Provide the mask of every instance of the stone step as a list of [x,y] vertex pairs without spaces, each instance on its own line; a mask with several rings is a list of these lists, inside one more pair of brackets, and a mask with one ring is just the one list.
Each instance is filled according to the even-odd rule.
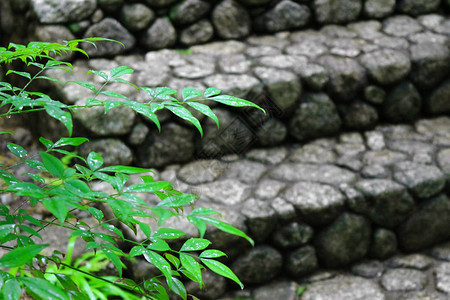
[[[128,65],[137,71],[126,79],[142,86],[168,86],[180,91],[187,87],[202,89],[213,86],[226,93],[256,102],[266,109],[267,116],[254,110],[231,110],[218,105],[212,109],[218,115],[221,126],[218,130],[214,121],[200,116],[205,132],[203,140],[194,127],[165,112],[159,115],[163,124],[161,136],[153,123],[132,113],[130,108],[122,107],[110,110],[106,116],[102,109],[83,110],[74,116],[86,131],[81,133],[92,137],[92,144],[79,150],[84,155],[93,150],[102,154],[106,161],[148,167],[162,167],[170,164],[190,161],[195,158],[215,158],[228,153],[241,153],[256,147],[276,146],[288,142],[306,142],[316,138],[337,134],[342,131],[369,130],[381,123],[413,122],[421,116],[446,114],[450,113],[449,49],[450,18],[437,15],[426,15],[415,18],[399,14],[381,22],[375,20],[353,23],[346,26],[328,25],[318,30],[309,30],[265,36],[253,36],[241,41],[218,42],[195,46],[185,51],[165,50],[149,52],[145,55],[118,56],[113,60],[101,59],[79,60],[74,63],[74,77],[56,71],[51,74],[64,81],[72,79],[101,82],[86,72],[91,68],[106,71],[119,65]],[[67,103],[82,103],[90,92],[72,84],[54,86]],[[110,89],[140,101],[148,101],[146,93],[139,93],[131,87],[115,84]],[[48,125],[40,130],[47,136],[58,131]],[[377,159],[372,152],[366,159]]]

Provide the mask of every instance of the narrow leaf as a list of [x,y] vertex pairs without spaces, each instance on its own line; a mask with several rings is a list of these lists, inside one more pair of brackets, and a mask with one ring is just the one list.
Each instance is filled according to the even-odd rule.
[[203,96],[202,95],[201,91],[198,90],[194,88],[184,88],[182,91],[183,101],[185,101],[193,99],[199,97]]
[[201,258],[211,258],[226,257],[227,255],[223,252],[219,250],[205,250],[198,256]]
[[99,170],[99,171],[104,172],[119,172],[127,174],[131,174],[146,173],[150,172],[155,173],[155,172],[149,169],[136,167],[128,166],[122,166],[118,165],[120,166],[111,166],[105,167]]
[[253,107],[259,109],[265,113],[264,109],[263,109],[257,105],[249,101],[238,98],[233,96],[225,95],[220,95],[212,97],[207,99],[222,103],[223,104],[234,107]]
[[72,117],[70,113],[65,111],[58,107],[53,105],[45,105],[44,107],[47,113],[47,114],[63,123],[63,124],[67,129],[69,133],[70,137],[72,135],[72,131],[73,127]]
[[204,92],[204,96],[207,97],[211,97],[217,95],[219,95],[221,92],[222,91],[218,89],[213,87],[211,87],[207,88]]
[[112,68],[110,74],[110,79],[114,79],[120,77],[124,75],[133,73],[134,71],[133,69],[127,66],[120,66],[118,67]]
[[45,152],[39,152],[40,155],[42,159],[44,166],[49,173],[60,178],[62,178],[64,173],[64,166],[60,160],[52,155]]
[[16,248],[4,255],[0,259],[0,268],[9,268],[22,266],[36,256],[40,252],[49,245],[47,244],[39,244],[37,245],[31,245],[23,247]]
[[217,117],[214,113],[210,108],[210,107],[204,104],[196,102],[186,102],[188,105],[199,111],[205,115],[209,117],[216,122],[217,127],[219,128],[219,122]]
[[89,207],[88,209],[90,213],[91,213],[93,217],[94,215],[94,219],[95,217],[99,223],[100,223],[104,216],[103,212],[102,211],[98,209],[93,207]]
[[209,223],[215,227],[225,232],[245,238],[253,247],[254,245],[254,241],[242,231],[224,222],[217,219],[212,218],[204,216],[196,216],[196,218],[203,220]]
[[159,203],[158,202],[157,206],[174,207],[180,207],[185,206],[191,203],[194,199],[198,198],[199,197],[194,195],[188,194],[182,194],[184,195],[176,196],[172,196],[168,197]]
[[181,106],[176,106],[168,105],[165,107],[179,117],[193,124],[197,129],[200,133],[202,137],[203,135],[203,131],[200,123],[197,118],[194,117],[189,111],[189,110]]
[[190,238],[184,243],[180,250],[181,251],[197,251],[202,250],[208,247],[211,243],[209,240],[200,238]]
[[241,288],[242,290],[244,287],[242,283],[238,278],[232,271],[232,270],[222,263],[215,260],[210,259],[200,258],[201,262],[212,271],[222,276],[230,279],[237,283]]
[[13,300],[17,300],[20,298],[21,292],[20,286],[16,279],[8,279],[4,284],[2,288],[2,291],[3,299]]
[[10,143],[8,143],[7,146],[8,149],[16,156],[20,158],[22,158],[26,156],[27,154],[27,152],[23,147],[16,144]]
[[38,278],[27,277],[23,277],[19,279],[31,293],[40,297],[47,300],[69,300],[69,297],[65,291],[46,280]]
[[87,158],[87,163],[90,169],[94,171],[101,167],[103,164],[103,159],[100,155],[95,152],[90,152]]

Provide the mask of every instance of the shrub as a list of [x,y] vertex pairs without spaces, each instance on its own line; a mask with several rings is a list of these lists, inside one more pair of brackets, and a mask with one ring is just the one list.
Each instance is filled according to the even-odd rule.
[[[5,253],[0,259],[0,279],[1,293],[4,299],[19,299],[23,288],[36,299],[96,299],[114,295],[129,299],[136,298],[169,299],[165,286],[185,300],[188,295],[182,281],[182,276],[203,286],[202,270],[207,268],[242,285],[233,272],[217,259],[227,255],[221,251],[211,248],[211,242],[204,238],[207,223],[229,233],[243,237],[253,244],[252,240],[243,232],[212,216],[221,214],[211,209],[192,206],[197,196],[176,191],[170,182],[156,181],[149,175],[141,175],[141,183],[127,185],[131,175],[151,172],[147,169],[120,165],[103,167],[103,158],[93,151],[85,158],[69,152],[70,148],[89,142],[85,137],[72,137],[73,125],[71,113],[78,108],[104,107],[105,112],[120,106],[130,107],[137,113],[148,118],[160,129],[160,124],[155,114],[158,110],[167,109],[179,117],[191,123],[203,134],[199,121],[189,112],[188,107],[199,111],[219,124],[217,118],[210,108],[201,102],[209,100],[236,107],[260,107],[248,101],[222,94],[215,88],[208,88],[204,92],[191,88],[185,88],[182,92],[182,100],[177,100],[176,91],[167,87],[153,88],[136,86],[121,77],[134,71],[125,65],[112,69],[109,74],[99,71],[88,71],[103,79],[104,84],[99,87],[90,82],[73,81],[65,84],[76,84],[91,91],[93,96],[87,99],[85,105],[68,105],[41,92],[29,91],[30,84],[37,80],[59,81],[47,75],[45,71],[52,69],[71,70],[72,66],[69,62],[56,60],[52,57],[71,51],[86,53],[78,46],[82,42],[92,43],[106,39],[93,38],[59,43],[32,42],[27,45],[10,44],[8,48],[0,48],[0,64],[7,64],[20,59],[33,73],[11,69],[5,75],[14,74],[25,78],[26,84],[22,87],[0,80],[0,100],[3,111],[0,117],[7,118],[13,115],[41,111],[58,120],[67,128],[69,135],[56,141],[39,138],[45,149],[30,157],[21,145],[8,142],[7,147],[18,161],[9,165],[2,165],[0,171],[2,183],[1,194],[10,193],[20,204],[16,209],[0,204],[0,244]],[[154,218],[160,227],[167,219],[182,216],[198,228],[200,238],[188,238],[179,249],[172,249],[167,239],[178,239],[186,235],[183,231],[161,227],[152,228],[141,218]],[[51,255],[45,255],[40,252],[48,246],[39,233],[49,225],[62,226],[72,231],[67,254],[56,251]],[[146,261],[158,268],[162,275],[137,283],[122,276],[122,271],[125,267],[122,259],[130,259],[142,255]],[[148,103],[140,103],[129,99],[125,96],[107,89],[110,82],[130,85],[147,93],[149,97]],[[42,204],[54,217],[49,221],[33,217],[26,208]],[[142,231],[148,239],[140,243],[127,240],[121,231],[122,225],[130,228],[133,232]],[[72,261],[73,244],[78,237],[86,241],[86,253],[79,259]],[[94,274],[109,261],[117,268],[118,277],[102,277]],[[111,194],[91,190],[91,183],[95,180],[106,182],[115,190]],[[151,205],[139,197],[137,193],[152,193],[161,200],[157,205]],[[81,210],[95,218],[97,223],[91,226],[82,222],[77,214]],[[76,158],[79,163],[71,166],[66,164],[60,159],[62,155]],[[25,164],[31,170],[19,177],[15,174],[14,169]],[[114,219],[107,219],[98,204],[113,211]],[[118,241],[131,244],[129,252],[118,248]],[[97,232],[97,228],[102,228],[111,234]],[[107,100],[97,100],[98,95],[106,96]],[[186,207],[193,208],[188,214]],[[0,134],[13,134],[8,131]]]

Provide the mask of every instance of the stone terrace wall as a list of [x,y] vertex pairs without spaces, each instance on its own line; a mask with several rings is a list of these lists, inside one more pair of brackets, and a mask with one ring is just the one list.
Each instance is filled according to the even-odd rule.
[[[442,12],[450,6],[448,0],[288,0],[212,0],[208,1],[198,0],[76,0],[4,0],[2,4],[2,13],[9,24],[4,29],[11,32],[17,31],[18,21],[27,16],[29,22],[38,22],[27,29],[32,38],[42,40],[58,39],[65,40],[84,37],[99,36],[120,40],[127,47],[101,47],[101,51],[87,51],[93,56],[113,56],[135,49],[150,50],[199,44],[214,40],[242,39],[253,33],[269,33],[315,27],[327,24],[345,24],[362,19],[382,19],[395,14],[406,14],[412,16],[430,13]],[[14,11],[18,16],[13,19],[9,16]]]

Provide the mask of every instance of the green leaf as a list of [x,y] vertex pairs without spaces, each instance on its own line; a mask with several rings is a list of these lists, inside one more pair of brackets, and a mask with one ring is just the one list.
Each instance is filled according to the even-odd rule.
[[53,147],[57,147],[70,146],[78,146],[86,142],[88,142],[90,141],[86,138],[82,137],[70,138],[65,138],[65,137],[60,139],[56,142],[55,142]]
[[167,279],[167,283],[170,289],[171,290],[178,295],[184,300],[188,299],[187,298],[187,293],[185,288],[183,284],[180,280],[175,277],[171,277],[169,280],[169,278],[165,278]]
[[104,79],[104,80],[108,80],[108,76],[105,72],[93,70],[89,70],[88,73],[89,74],[91,73],[96,75]]
[[16,156],[20,158],[22,158],[26,156],[27,154],[27,152],[23,147],[16,144],[11,143],[7,143],[7,148]]
[[134,110],[135,112],[140,114],[150,119],[157,127],[160,132],[161,130],[161,126],[159,121],[156,115],[152,109],[149,105],[132,101],[131,101],[124,103],[128,106]]
[[31,245],[23,247],[16,248],[4,255],[0,259],[0,268],[9,268],[22,266],[28,262],[38,254],[45,248],[50,245],[46,244],[40,244],[36,245]]
[[54,197],[52,198],[48,198],[43,200],[42,202],[43,204],[55,217],[59,219],[60,223],[63,224],[67,216],[69,209],[67,202],[61,197]]
[[158,226],[161,226],[165,221],[171,217],[177,216],[178,214],[171,209],[166,208],[162,207],[151,207],[151,211],[157,216],[158,222]]
[[42,137],[40,137],[39,140],[46,148],[47,149],[49,149],[53,147],[54,143],[51,141]]
[[69,81],[66,83],[72,82],[81,86],[90,90],[94,93],[96,93],[96,89],[94,84],[86,82],[78,81]]
[[176,257],[173,255],[169,253],[166,253],[164,254],[167,260],[174,265],[177,270],[180,266],[180,260]]
[[101,167],[103,164],[103,159],[100,155],[95,152],[90,152],[87,158],[87,163],[90,169],[94,171]]
[[154,182],[137,184],[132,185],[128,187],[125,191],[131,193],[152,193],[156,191],[159,191],[166,188],[170,187],[170,182],[159,181],[158,182]]
[[19,279],[25,286],[29,292],[42,298],[48,300],[69,300],[69,297],[65,291],[46,280],[38,278],[27,277],[23,277]]
[[72,121],[72,117],[70,113],[65,111],[58,107],[53,105],[45,105],[44,107],[47,113],[47,114],[63,123],[63,124],[67,129],[69,133],[70,137],[72,134],[73,125]]
[[176,196],[170,196],[165,199],[159,203],[158,202],[157,206],[170,207],[181,207],[191,203],[194,199],[198,198],[199,197],[194,195],[188,194],[182,194],[184,195]]
[[37,231],[30,227],[26,225],[19,225],[19,228],[28,233],[31,235],[35,236],[41,239],[42,241],[42,237],[41,236]]
[[119,98],[129,100],[129,98],[124,95],[121,94],[116,92],[110,91],[103,91],[98,94],[104,95],[110,97]]
[[123,234],[121,230],[118,229],[118,228],[111,224],[104,223],[102,224],[101,225],[108,230],[113,232],[122,238],[123,241],[125,239]]
[[43,189],[40,187],[32,183],[28,182],[17,182],[19,183],[14,183],[9,186],[6,190],[6,191],[15,193],[17,197],[18,196],[25,196],[34,198],[41,199],[47,196]]
[[170,251],[171,249],[168,243],[161,239],[151,239],[151,243],[147,246],[147,249],[157,251]]
[[204,221],[199,219],[195,216],[188,215],[187,218],[189,222],[196,226],[199,231],[199,234],[201,238],[203,238],[205,234],[206,230],[207,227],[205,222]]
[[225,232],[245,238],[253,247],[254,245],[254,241],[242,231],[222,221],[212,218],[204,216],[196,216],[196,218],[203,220],[209,223],[215,227]]
[[223,104],[234,107],[253,107],[259,109],[265,113],[264,109],[263,109],[257,105],[252,102],[238,98],[233,96],[225,95],[220,95],[212,97],[207,99],[222,103]]
[[210,108],[210,107],[204,104],[196,102],[186,102],[188,105],[204,114],[205,115],[209,117],[216,122],[217,127],[219,128],[219,122],[217,117],[214,113]]
[[204,92],[204,96],[207,97],[211,97],[217,95],[219,95],[221,92],[222,91],[218,89],[213,87],[211,87],[207,88]]
[[202,137],[203,135],[203,131],[200,123],[197,118],[194,117],[189,111],[189,110],[181,106],[176,106],[168,105],[165,107],[179,117],[193,124],[197,129],[200,133]]
[[199,256],[201,258],[212,258],[225,257],[223,256],[227,257],[227,255],[223,252],[219,250],[215,250],[211,249],[212,250],[206,250],[202,252]]
[[30,80],[31,80],[31,75],[27,72],[23,72],[12,70],[8,70],[6,74],[6,76],[7,76],[12,73],[13,73],[26,78]]
[[124,75],[133,73],[134,71],[133,69],[127,66],[120,66],[118,67],[112,68],[110,74],[110,79],[114,79],[120,77]]
[[64,289],[72,291],[79,291],[78,287],[77,286],[71,278],[71,275],[70,275],[55,273],[55,277],[56,277],[63,287]]
[[153,233],[152,238],[155,239],[157,238],[162,239],[176,239],[182,236],[186,235],[186,233],[182,231],[177,229],[165,228],[161,228],[159,229]]
[[222,276],[230,279],[237,283],[241,288],[242,290],[244,287],[242,283],[238,278],[232,271],[232,270],[222,263],[219,262],[211,259],[200,258],[201,262],[212,271]]
[[102,246],[101,249],[102,251],[114,265],[118,271],[119,275],[119,277],[122,277],[122,270],[124,266],[124,265],[117,254],[110,249],[104,246]]
[[190,238],[184,243],[180,250],[181,251],[197,251],[202,250],[208,247],[211,243],[209,240],[200,238]]
[[92,215],[93,216],[97,219],[99,223],[100,223],[104,216],[103,212],[102,211],[98,209],[93,207],[89,207],[88,209],[89,211]]
[[3,299],[13,300],[17,300],[20,298],[21,292],[20,286],[17,280],[15,279],[8,279],[4,284],[2,288],[2,291]]
[[184,88],[182,91],[183,101],[185,101],[190,100],[195,98],[200,97],[202,96],[202,92],[194,88]]
[[127,174],[131,174],[148,173],[148,172],[155,173],[155,172],[149,169],[136,167],[128,166],[123,166],[117,165],[119,166],[111,166],[105,167],[99,170],[99,171],[104,172],[119,172]]
[[87,194],[91,192],[91,191],[87,184],[84,182],[80,180],[76,179],[72,179],[64,182],[64,185],[67,190],[72,193],[79,197],[83,197],[87,196],[84,194]]
[[193,275],[192,279],[196,282],[200,283],[200,287],[202,282],[201,266],[191,255],[184,253],[180,253],[180,261],[183,267]]
[[160,255],[153,251],[148,250],[143,254],[145,259],[150,263],[152,264],[162,272],[166,278],[170,278],[171,276],[171,267],[169,263]]
[[60,178],[62,178],[64,173],[64,166],[60,160],[52,155],[45,152],[39,152],[40,155],[45,168],[51,174]]
[[296,292],[296,294],[300,296],[307,290],[307,287],[308,286],[304,285],[299,287],[298,288]]
[[140,255],[141,255],[147,252],[147,248],[146,250],[143,246],[137,245],[139,246],[134,246],[130,251],[128,255],[130,256],[128,257],[134,257]]
[[154,96],[155,99],[168,100],[178,101],[176,99],[170,95],[176,95],[177,93],[177,91],[171,88],[167,87],[157,87],[156,90],[156,92]]
[[211,215],[220,214],[220,213],[212,209],[206,208],[196,208],[189,214],[192,215]]

